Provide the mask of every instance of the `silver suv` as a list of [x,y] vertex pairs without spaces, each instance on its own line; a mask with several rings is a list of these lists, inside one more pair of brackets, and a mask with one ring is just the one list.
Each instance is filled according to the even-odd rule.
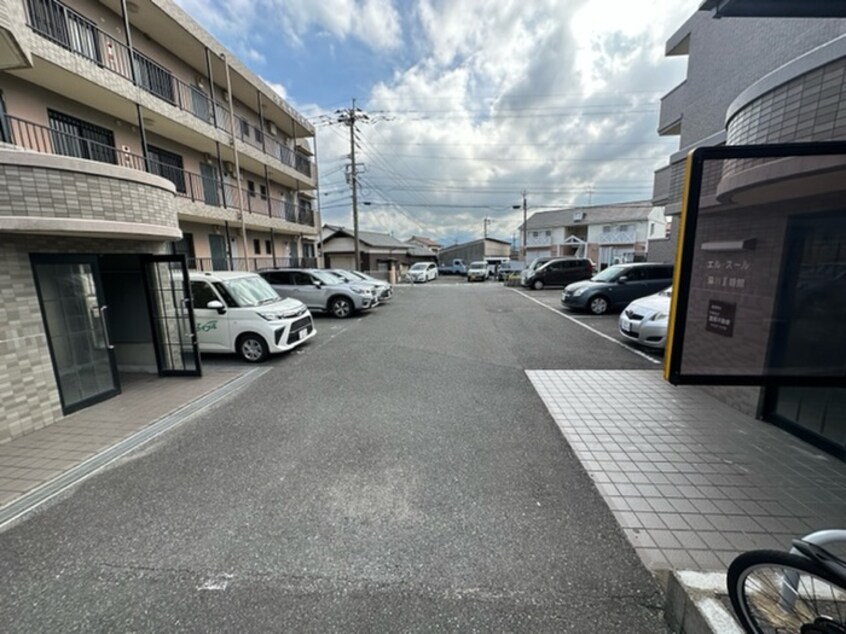
[[350,284],[357,284],[365,286],[370,286],[373,290],[374,297],[377,303],[382,303],[388,301],[392,296],[392,289],[389,283],[356,271],[341,269],[325,269],[329,272]]
[[348,284],[336,276],[320,269],[274,269],[257,272],[283,297],[292,297],[301,301],[311,310],[325,312],[341,319],[349,317],[357,311],[368,309],[375,303],[372,287],[362,284]]

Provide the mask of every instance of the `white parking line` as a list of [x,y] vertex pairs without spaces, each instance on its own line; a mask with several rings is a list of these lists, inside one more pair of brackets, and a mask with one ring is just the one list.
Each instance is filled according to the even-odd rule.
[[630,352],[647,360],[654,364],[661,364],[662,362],[638,350],[632,348],[625,343],[597,330],[580,320],[570,316],[536,299],[517,289],[510,288],[510,290],[549,310],[557,315],[574,323],[613,343],[618,345]]

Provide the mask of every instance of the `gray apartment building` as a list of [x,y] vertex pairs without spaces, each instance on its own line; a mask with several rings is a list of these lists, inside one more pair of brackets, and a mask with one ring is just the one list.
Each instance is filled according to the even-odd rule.
[[[654,174],[653,203],[663,206],[670,218],[681,212],[686,157],[691,150],[701,146],[735,145],[846,140],[846,20],[833,18],[733,17],[714,18],[710,0],[669,38],[666,47],[667,56],[687,56],[687,79],[662,98],[658,134],[679,136],[679,150],[669,157],[668,164]],[[775,422],[841,455],[846,455],[846,394],[844,390],[820,388],[711,387],[711,392],[744,412]],[[846,235],[828,233],[825,248],[807,245],[806,253],[817,259],[794,264],[809,267],[846,269]],[[672,222],[673,232],[663,258],[669,258],[675,249],[679,222]]]
[[319,223],[312,206],[318,181],[312,154],[313,126],[170,0],[102,2],[95,0],[0,0],[0,308],[0,399],[3,403],[0,441],[52,423],[71,412],[119,393],[123,373],[191,374],[200,371],[193,355],[177,265],[167,259],[183,253],[194,270],[249,269],[305,259],[314,262]]

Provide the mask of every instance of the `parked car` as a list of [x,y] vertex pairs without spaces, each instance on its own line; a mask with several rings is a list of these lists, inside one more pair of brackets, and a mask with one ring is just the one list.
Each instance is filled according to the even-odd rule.
[[503,263],[499,268],[497,275],[497,279],[500,281],[504,281],[508,276],[516,274],[521,274],[524,269],[523,263],[515,261],[509,261]]
[[527,267],[522,271],[521,276],[521,285],[526,285],[525,280],[536,270],[541,266],[552,260],[557,258],[546,256],[542,256],[536,258],[531,261]]
[[672,287],[668,287],[658,293],[638,299],[630,303],[621,313],[618,322],[619,331],[625,339],[650,348],[665,349],[668,329],[668,323],[672,294]]
[[190,272],[189,276],[199,348],[202,353],[236,353],[247,362],[261,362],[271,354],[292,350],[316,335],[310,311],[302,301],[290,298],[284,299],[261,277],[255,273],[235,272]]
[[562,257],[553,259],[544,263],[524,277],[522,281],[522,285],[538,290],[548,286],[565,286],[573,282],[589,279],[593,274],[593,264],[588,258]]
[[342,269],[324,269],[328,272],[338,277],[348,284],[356,284],[369,286],[373,292],[374,302],[374,306],[383,302],[382,295],[387,294],[386,300],[390,298],[390,285],[385,282],[373,278],[367,279],[357,276],[355,272]]
[[340,278],[320,269],[272,269],[258,272],[282,297],[292,297],[301,301],[311,310],[328,313],[339,319],[347,318],[359,311],[371,308],[374,304],[373,287],[363,284],[348,284]]
[[484,282],[488,276],[488,264],[484,261],[475,261],[477,262],[472,262],[467,270],[467,282],[479,281]]
[[344,270],[353,277],[363,281],[371,282],[376,284],[379,294],[378,299],[380,303],[388,302],[393,296],[393,286],[388,282],[359,271],[351,270]]
[[414,283],[419,282],[425,282],[437,279],[438,275],[438,269],[435,263],[431,262],[418,262],[411,266],[408,272],[410,280]]
[[561,299],[562,305],[568,308],[587,310],[594,314],[601,315],[612,309],[624,307],[634,300],[657,292],[672,285],[673,266],[669,264],[645,263],[635,263],[610,266],[589,280],[571,284],[564,288]]

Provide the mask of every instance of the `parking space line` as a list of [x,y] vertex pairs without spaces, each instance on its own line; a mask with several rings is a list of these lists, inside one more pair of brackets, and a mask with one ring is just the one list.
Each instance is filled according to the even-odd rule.
[[517,289],[510,288],[510,290],[564,318],[576,324],[613,343],[618,345],[632,353],[641,357],[649,361],[654,364],[660,364],[663,362],[640,351],[632,348],[625,343],[597,330],[580,320],[570,316],[536,299]]

